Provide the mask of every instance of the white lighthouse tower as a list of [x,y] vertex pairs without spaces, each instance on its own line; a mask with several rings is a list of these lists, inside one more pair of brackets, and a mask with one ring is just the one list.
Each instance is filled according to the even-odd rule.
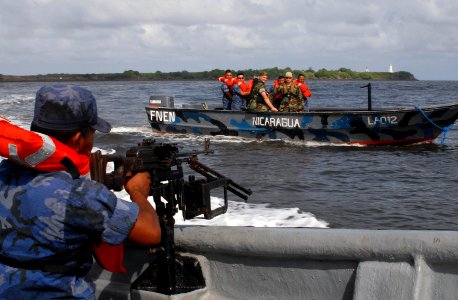
[[392,64],[389,64],[389,73],[394,73],[393,66]]

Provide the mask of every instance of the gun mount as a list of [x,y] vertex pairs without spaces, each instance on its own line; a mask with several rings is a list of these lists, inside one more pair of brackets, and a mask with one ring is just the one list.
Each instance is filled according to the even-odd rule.
[[[176,144],[157,143],[151,139],[145,139],[140,143],[126,151],[126,156],[112,155],[102,155],[99,150],[91,155],[91,178],[103,184],[114,191],[121,191],[129,175],[141,172],[149,172],[151,177],[150,194],[153,198],[160,221],[162,236],[160,245],[151,251],[153,259],[149,269],[137,279],[133,286],[137,289],[146,289],[169,295],[205,287],[198,263],[189,261],[175,254],[174,233],[174,216],[180,209],[185,220],[194,218],[202,213],[206,219],[210,219],[218,215],[226,213],[228,206],[228,190],[246,201],[248,197],[252,192],[198,161],[198,154],[207,154],[213,152],[209,148],[209,141],[205,140],[205,150],[198,152],[180,153]],[[212,209],[211,196],[217,189],[224,200],[224,205]],[[184,180],[183,163],[205,178],[196,179],[195,175],[189,175],[188,180]],[[177,276],[185,280],[185,284],[181,283],[177,290]],[[112,163],[114,168],[112,172],[107,172],[108,163]],[[191,272],[187,265],[197,266]],[[182,274],[177,274],[178,270]]]

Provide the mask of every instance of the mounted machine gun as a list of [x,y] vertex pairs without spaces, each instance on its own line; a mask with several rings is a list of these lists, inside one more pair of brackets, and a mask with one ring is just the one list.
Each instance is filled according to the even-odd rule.
[[[179,153],[176,144],[157,143],[150,139],[145,139],[140,143],[126,151],[126,156],[102,155],[99,150],[91,155],[91,178],[102,183],[110,189],[117,191],[123,190],[127,174],[134,174],[140,172],[149,172],[151,177],[151,185],[149,195],[153,197],[160,222],[162,234],[161,243],[158,248],[152,250],[154,257],[152,264],[154,268],[152,276],[156,280],[149,280],[150,290],[169,295],[184,291],[188,291],[196,288],[183,286],[177,289],[177,268],[174,239],[174,215],[181,209],[184,220],[194,218],[202,213],[206,219],[210,219],[218,215],[226,213],[228,207],[227,190],[233,193],[246,201],[252,190],[243,187],[209,167],[198,161],[197,155],[211,153],[206,139],[204,151],[185,153]],[[217,189],[222,190],[223,205],[213,209],[211,201],[211,192]],[[189,176],[188,181],[184,180],[183,162],[205,178],[196,179],[194,175]],[[134,284],[137,289],[145,289],[143,280],[139,278]],[[108,163],[112,163],[115,168],[112,172],[106,173]],[[200,284],[193,283],[198,289]]]

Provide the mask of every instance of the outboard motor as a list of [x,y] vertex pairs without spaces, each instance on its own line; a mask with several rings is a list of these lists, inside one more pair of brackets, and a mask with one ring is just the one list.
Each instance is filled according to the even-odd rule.
[[156,107],[174,108],[174,98],[170,96],[150,96],[149,101],[149,106],[158,108]]

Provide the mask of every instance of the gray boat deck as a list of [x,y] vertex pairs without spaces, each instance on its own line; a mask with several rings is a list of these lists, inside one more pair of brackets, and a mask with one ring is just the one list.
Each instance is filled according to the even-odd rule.
[[92,274],[96,281],[98,299],[327,299],[378,299],[458,299],[458,232],[446,231],[355,230],[337,229],[225,227],[210,227],[187,226],[176,228],[176,246],[186,250],[185,255],[195,256],[200,262],[207,287],[193,292],[168,296],[146,291],[130,290],[130,285],[147,266],[148,260],[145,249],[129,247],[126,252],[125,262],[128,272],[124,274],[112,274],[102,270],[97,266],[93,267]]

